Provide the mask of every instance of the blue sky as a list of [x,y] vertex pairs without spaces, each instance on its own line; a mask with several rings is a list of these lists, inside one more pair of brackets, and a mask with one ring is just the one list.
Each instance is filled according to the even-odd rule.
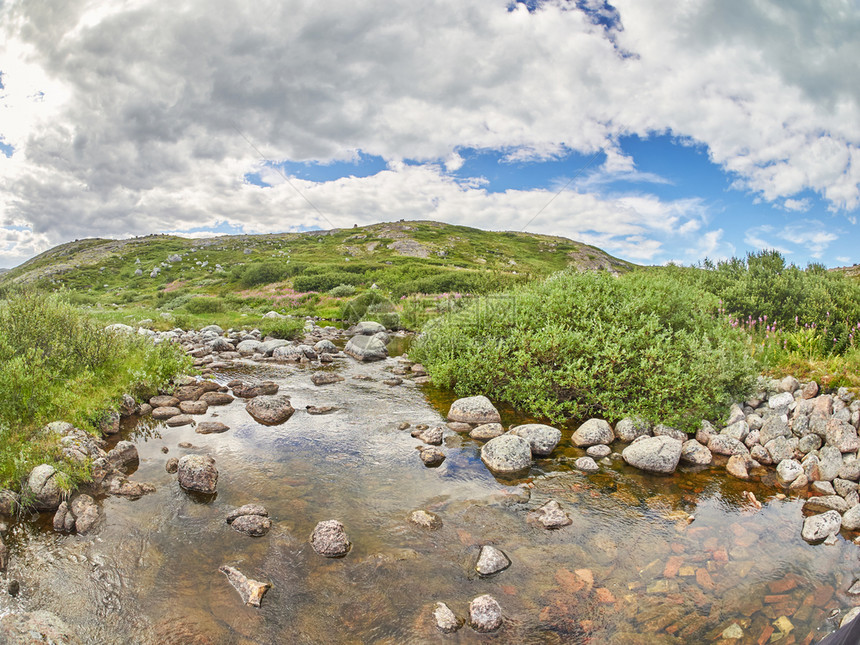
[[161,1],[71,3],[59,11],[23,0],[0,3],[0,266],[13,266],[59,243],[85,237],[123,237],[165,232],[196,236],[309,230],[404,219],[430,219],[494,230],[526,230],[580,240],[637,263],[654,264],[724,258],[775,247],[800,266],[815,260],[831,267],[860,262],[857,252],[860,181],[860,67],[845,62],[860,59],[860,7],[842,0],[790,4],[775,0],[690,0],[680,12],[675,0],[401,0],[316,3],[284,0],[259,7],[228,0],[214,13],[204,0],[183,0],[182,10]]

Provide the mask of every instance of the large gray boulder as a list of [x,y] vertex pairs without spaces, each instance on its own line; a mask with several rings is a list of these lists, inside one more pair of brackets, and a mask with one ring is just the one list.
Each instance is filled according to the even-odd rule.
[[831,510],[824,513],[807,517],[804,521],[802,531],[802,538],[809,542],[818,542],[823,540],[832,535],[836,535],[840,530],[842,523],[842,518],[836,510]]
[[528,469],[531,464],[531,447],[528,441],[516,435],[506,434],[490,440],[481,448],[481,458],[485,465],[493,472],[502,474],[519,472]]
[[305,356],[304,351],[301,347],[293,345],[286,344],[273,349],[272,356],[276,361],[290,362],[299,362]]
[[601,419],[592,418],[583,423],[571,436],[571,440],[574,445],[581,448],[586,448],[593,445],[601,444],[606,445],[611,444],[615,436],[609,423]]
[[510,434],[518,436],[527,440],[531,447],[531,451],[534,456],[546,456],[550,455],[557,445],[561,438],[561,431],[553,427],[541,424],[525,424],[514,428],[510,430]]
[[265,425],[278,425],[287,421],[294,414],[294,409],[291,405],[289,396],[280,393],[279,395],[259,396],[253,399],[249,400],[245,407],[247,412],[258,422]]
[[647,436],[651,434],[651,423],[646,420],[633,418],[628,417],[620,420],[615,426],[614,433],[617,439],[626,443],[630,443],[640,436]]
[[215,461],[210,455],[186,455],[179,459],[178,468],[178,480],[181,487],[187,490],[210,494],[215,492],[218,478],[218,472],[215,466]]
[[289,341],[282,339],[271,339],[262,342],[258,348],[259,352],[267,356],[272,356],[274,352],[277,348],[289,345]]
[[682,443],[676,439],[668,436],[642,437],[622,450],[622,457],[626,463],[639,469],[654,473],[667,474],[674,473],[680,459],[682,448]]
[[500,414],[487,397],[483,396],[475,396],[458,399],[452,404],[447,417],[449,421],[476,424],[499,423],[501,422]]
[[388,355],[388,351],[386,345],[379,339],[371,336],[357,335],[350,339],[344,349],[344,353],[351,356],[357,360],[366,362],[384,360]]
[[342,557],[347,554],[351,547],[351,545],[342,523],[336,520],[320,521],[316,526],[310,538],[311,545],[315,552],[325,557],[334,558]]
[[710,465],[713,459],[712,454],[708,448],[700,443],[695,439],[689,439],[682,444],[681,457],[681,461],[694,465]]
[[258,352],[261,352],[262,343],[259,341],[250,339],[248,340],[244,340],[238,343],[236,347],[236,351],[243,355],[251,355]]
[[53,511],[58,508],[63,498],[63,492],[60,488],[57,481],[57,470],[49,464],[41,464],[33,469],[28,478],[27,486],[32,507],[37,510]]
[[727,435],[711,435],[707,448],[713,453],[727,456],[738,455],[748,455],[750,450],[741,442]]
[[357,335],[363,335],[372,336],[380,332],[385,332],[386,330],[383,324],[372,321],[362,321],[355,325],[352,331]]

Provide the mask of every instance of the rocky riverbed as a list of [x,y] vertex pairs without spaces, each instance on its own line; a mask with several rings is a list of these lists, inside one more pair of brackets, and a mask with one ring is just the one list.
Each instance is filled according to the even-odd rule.
[[[628,465],[620,455],[627,443],[590,441],[607,435],[601,423],[544,432],[506,409],[494,416],[479,402],[460,402],[426,384],[422,369],[397,356],[408,341],[371,329],[343,355],[348,339],[340,330],[311,327],[304,344],[269,343],[246,333],[176,334],[212,379],[213,385],[187,382],[185,390],[153,402],[161,417],[129,415],[105,444],[107,485],[71,500],[59,525],[54,510],[6,520],[4,538],[9,556],[0,598],[6,633],[53,629],[55,643],[404,643],[449,642],[586,643],[812,643],[833,628],[859,601],[860,554],[850,531],[830,532],[825,543],[810,544],[800,536],[809,489],[778,485],[774,467],[745,481],[726,474],[723,455],[711,467],[676,461],[673,476],[651,474]],[[512,424],[520,426],[497,454],[512,469],[493,474],[481,449]],[[423,455],[431,449],[443,458],[427,466]]]

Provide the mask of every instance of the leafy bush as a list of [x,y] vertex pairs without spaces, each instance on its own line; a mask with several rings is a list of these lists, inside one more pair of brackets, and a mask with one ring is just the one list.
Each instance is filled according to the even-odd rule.
[[328,291],[337,286],[344,284],[356,286],[361,284],[364,280],[363,276],[342,271],[333,271],[309,275],[305,274],[297,276],[293,279],[293,286],[294,290],[301,292],[313,291],[324,292]]
[[371,290],[356,297],[349,301],[342,304],[340,314],[340,318],[349,322],[357,322],[365,318],[369,310],[371,310],[376,313],[386,313],[395,311],[394,304],[379,292],[375,290]]
[[464,395],[484,394],[512,404],[530,414],[556,421],[598,416],[613,420],[632,414],[693,431],[701,419],[721,419],[731,403],[750,391],[756,371],[744,334],[717,318],[718,299],[668,272],[639,272],[616,278],[604,273],[559,273],[542,282],[523,286],[500,295],[476,298],[463,311],[432,320],[409,355],[427,366],[434,383]]
[[183,307],[191,301],[195,297],[187,293],[186,294],[182,294],[166,300],[160,306],[162,309],[171,311]]
[[296,318],[282,318],[278,319],[266,319],[264,323],[260,326],[260,330],[263,336],[270,336],[276,338],[288,340],[293,340],[301,336],[304,328],[304,320]]
[[194,297],[187,302],[184,306],[185,310],[192,314],[205,314],[218,313],[224,311],[224,303],[221,298],[211,297]]
[[263,263],[258,263],[247,266],[242,273],[239,281],[242,286],[251,287],[263,284],[269,284],[282,280],[285,274],[285,265],[274,262],[265,262]]
[[353,285],[345,284],[341,284],[333,288],[328,291],[328,295],[335,297],[346,297],[354,295],[356,291],[356,287]]

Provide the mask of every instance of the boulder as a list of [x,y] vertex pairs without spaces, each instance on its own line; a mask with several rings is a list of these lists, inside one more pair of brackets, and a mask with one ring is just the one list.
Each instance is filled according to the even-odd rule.
[[484,545],[481,549],[475,568],[475,569],[480,576],[487,577],[503,571],[510,566],[511,562],[507,556],[502,551],[491,545]]
[[149,399],[149,404],[155,409],[163,407],[178,407],[179,399],[174,396],[168,395],[158,395]]
[[30,472],[27,483],[28,495],[32,507],[37,510],[54,511],[59,507],[63,497],[63,492],[58,485],[56,476],[57,472],[53,466],[46,464],[38,465]]
[[139,456],[137,448],[132,442],[126,441],[119,441],[116,445],[107,455],[108,462],[117,468],[124,470],[139,463]]
[[622,450],[622,457],[626,463],[639,469],[654,473],[667,474],[674,473],[680,459],[682,447],[682,442],[668,436],[658,436],[654,437],[642,437]]
[[557,529],[569,525],[573,522],[556,500],[550,500],[540,507],[528,514],[528,521],[539,525],[547,529]]
[[290,403],[289,396],[281,394],[282,395],[261,396],[248,401],[245,407],[247,412],[258,422],[265,425],[277,425],[285,422],[292,416],[294,410]]
[[208,402],[197,400],[180,401],[179,408],[180,412],[187,415],[196,415],[205,414],[208,410]]
[[201,422],[195,426],[195,432],[201,434],[223,433],[230,429],[228,426],[220,422]]
[[361,335],[372,336],[378,333],[386,331],[384,325],[373,321],[361,321],[352,328],[352,332],[357,335]]
[[179,407],[158,407],[153,409],[152,413],[152,417],[157,420],[165,420],[181,414]]
[[502,625],[503,620],[501,607],[497,601],[491,596],[487,594],[477,597],[470,602],[469,607],[469,625],[477,632],[485,633],[494,631]]
[[557,445],[561,438],[561,431],[553,427],[541,424],[524,424],[511,429],[509,433],[527,440],[530,444],[532,455],[537,456],[546,456],[550,455]]
[[91,496],[84,494],[78,494],[72,501],[70,505],[70,509],[75,519],[74,524],[76,532],[81,535],[86,534],[91,531],[99,519],[99,508],[95,501]]
[[695,439],[689,439],[682,444],[680,460],[686,463],[703,466],[711,464],[713,459],[712,454],[708,448],[700,443]]
[[601,459],[609,456],[613,452],[609,446],[602,444],[597,444],[592,446],[591,446],[586,449],[587,456],[596,459]]
[[183,414],[172,416],[166,420],[166,425],[170,427],[178,427],[195,423],[193,419],[190,415]]
[[260,607],[262,598],[266,592],[272,586],[268,583],[263,583],[249,578],[236,569],[230,566],[224,565],[218,569],[225,575],[232,586],[236,589],[245,605],[256,607]]
[[584,456],[576,459],[574,463],[575,467],[580,470],[587,473],[593,473],[599,471],[599,467],[592,457],[588,456]]
[[776,469],[778,478],[781,484],[785,486],[789,485],[799,477],[804,474],[802,465],[797,461],[793,459],[783,459],[778,464]]
[[657,424],[652,431],[653,436],[668,436],[682,442],[686,441],[689,438],[687,434],[682,431],[663,424]]
[[481,448],[481,459],[491,472],[504,474],[515,473],[528,469],[531,464],[531,447],[528,441],[516,435],[506,434],[490,440]]
[[388,357],[388,351],[386,345],[379,339],[371,336],[357,335],[350,339],[344,349],[344,353],[351,356],[357,360],[366,362],[382,360]]
[[[469,432],[470,437],[476,440],[483,441],[487,441],[504,434],[504,427],[499,423],[486,423],[476,427]],[[456,424],[460,422],[452,422]]]
[[265,535],[271,527],[271,521],[268,517],[261,515],[242,515],[230,523],[231,527],[238,532],[254,537],[260,537]]
[[320,521],[316,526],[310,538],[311,544],[315,552],[323,556],[333,558],[346,556],[352,545],[349,541],[343,525],[337,520]]
[[230,403],[235,399],[232,395],[226,392],[211,391],[203,394],[199,400],[205,402],[210,406],[225,405]]
[[185,455],[178,461],[178,480],[181,487],[187,490],[210,494],[216,492],[218,473],[214,459],[208,455]]
[[435,467],[440,465],[445,459],[445,454],[438,448],[431,446],[423,446],[419,448],[419,456],[426,467]]
[[327,371],[325,372],[315,372],[311,377],[312,384],[319,386],[344,381],[344,379],[339,373]]
[[802,538],[808,542],[819,542],[831,536],[838,534],[842,524],[842,518],[837,511],[831,510],[824,513],[805,518],[802,529]]
[[628,417],[620,420],[616,425],[614,431],[615,437],[621,441],[628,443],[633,441],[640,436],[647,436],[651,434],[651,423],[645,420]]
[[593,445],[602,444],[606,445],[611,444],[615,437],[612,429],[609,423],[601,419],[592,418],[583,423],[571,436],[571,441],[576,447],[585,448]]
[[475,396],[458,399],[451,406],[447,418],[451,421],[475,424],[500,423],[501,419],[500,414],[487,397],[483,396]]
[[748,455],[749,451],[745,445],[736,439],[726,435],[718,434],[720,435],[712,435],[709,440],[707,447],[712,453],[728,456],[737,455]]

